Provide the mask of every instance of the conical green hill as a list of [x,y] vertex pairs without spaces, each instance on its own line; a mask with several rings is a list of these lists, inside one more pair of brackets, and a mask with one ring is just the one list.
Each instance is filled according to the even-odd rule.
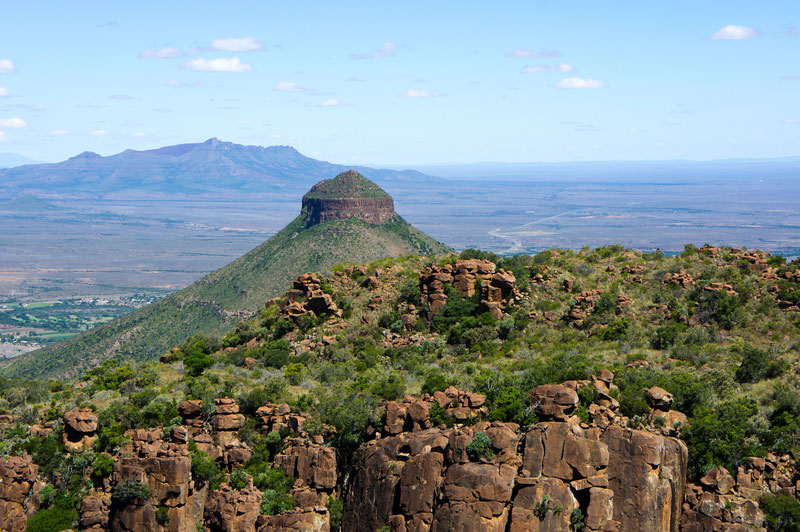
[[[392,210],[386,215],[386,199],[391,205],[391,197],[369,180],[352,171],[323,182],[325,196],[310,209],[305,207],[299,216],[273,237],[236,260],[185,288],[152,304],[51,346],[20,356],[3,370],[3,375],[18,377],[75,376],[109,358],[140,360],[155,359],[171,347],[198,333],[221,334],[246,315],[260,309],[267,300],[285,291],[293,279],[303,273],[323,270],[342,262],[366,262],[385,257],[410,254],[431,255],[447,253],[450,249],[410,225]],[[316,221],[308,219],[313,213]],[[368,223],[380,219],[382,223]],[[370,200],[381,200],[377,205]]]

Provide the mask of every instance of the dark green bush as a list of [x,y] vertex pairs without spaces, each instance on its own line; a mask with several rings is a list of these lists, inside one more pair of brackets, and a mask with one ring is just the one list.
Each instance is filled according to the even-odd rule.
[[339,532],[341,528],[341,524],[343,516],[343,499],[339,498],[333,498],[332,496],[328,498],[326,506],[328,508],[330,524],[330,532]]
[[713,467],[719,465],[724,466],[734,472],[744,457],[762,455],[763,451],[757,439],[757,431],[750,419],[758,413],[757,405],[753,400],[744,398],[734,400],[726,401],[712,408],[705,406],[699,407],[683,432],[683,437],[689,449],[690,459],[690,479],[696,480]]
[[193,440],[190,440],[188,448],[191,456],[191,469],[193,478],[202,484],[208,484],[211,489],[217,489],[224,479],[224,475],[219,465],[206,453],[198,449]]
[[494,453],[491,447],[491,441],[485,433],[479,431],[474,434],[473,438],[466,446],[466,452],[471,461],[478,461],[482,459],[493,459]]
[[800,501],[794,497],[786,495],[768,493],[762,496],[759,502],[761,508],[765,515],[768,532],[800,532]]
[[736,380],[741,383],[755,383],[767,378],[773,378],[778,376],[786,369],[784,364],[773,355],[765,351],[748,344],[741,349],[742,360],[740,365],[736,372]]
[[27,520],[27,532],[57,532],[70,529],[77,525],[79,518],[78,512],[74,508],[70,509],[60,508],[49,508],[47,509],[42,509],[37,512]]
[[421,389],[422,393],[432,394],[437,391],[443,391],[448,388],[451,384],[450,380],[440,373],[438,372],[429,372],[426,376]]
[[148,485],[142,483],[131,478],[127,478],[120,481],[112,490],[111,498],[114,503],[122,505],[137,504],[146,501],[150,496],[151,491]]

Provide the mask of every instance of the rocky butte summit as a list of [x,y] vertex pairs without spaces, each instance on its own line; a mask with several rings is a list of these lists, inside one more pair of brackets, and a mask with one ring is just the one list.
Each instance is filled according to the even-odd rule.
[[128,360],[153,360],[169,348],[199,333],[215,335],[222,333],[238,320],[252,314],[271,298],[284,292],[294,279],[302,273],[323,271],[338,263],[361,263],[391,256],[412,255],[435,255],[450,252],[450,248],[413,227],[395,212],[392,198],[377,185],[353,170],[316,184],[304,195],[300,215],[267,241],[229,264],[205,276],[191,285],[156,302],[61,342],[16,358],[2,373],[9,376],[28,377],[75,376],[109,358]]

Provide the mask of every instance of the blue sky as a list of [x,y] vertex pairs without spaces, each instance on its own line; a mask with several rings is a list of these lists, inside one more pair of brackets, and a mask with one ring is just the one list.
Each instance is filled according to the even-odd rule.
[[106,2],[4,2],[0,40],[0,151],[48,161],[62,160],[87,149],[106,155],[129,148],[144,149],[211,138],[258,145],[288,144],[313,157],[344,163],[389,164],[494,161],[516,162],[633,159],[701,159],[800,155],[800,4],[796,1],[657,2],[537,1],[515,2],[232,2],[172,1]]

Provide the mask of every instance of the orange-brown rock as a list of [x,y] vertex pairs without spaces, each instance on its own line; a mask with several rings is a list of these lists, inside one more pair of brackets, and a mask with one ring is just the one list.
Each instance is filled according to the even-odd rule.
[[71,452],[77,452],[89,448],[95,440],[95,435],[97,428],[98,419],[90,409],[81,409],[77,411],[67,412],[64,415],[64,430],[62,437],[64,443],[67,449]]
[[650,407],[656,410],[669,411],[673,403],[673,395],[662,388],[654,386],[646,391],[645,397]]
[[262,493],[252,486],[252,479],[249,479],[248,485],[240,490],[234,490],[224,484],[217,490],[210,491],[206,499],[204,511],[204,525],[213,532],[253,532],[260,513],[260,507],[262,499]]
[[532,389],[530,393],[530,401],[540,419],[547,421],[566,421],[570,416],[579,402],[578,396],[575,390],[563,385],[541,385]]
[[680,286],[686,288],[695,284],[695,279],[688,273],[681,269],[677,272],[674,273],[666,272],[662,278],[662,282],[665,284],[671,284]]
[[257,532],[330,532],[330,517],[326,507],[322,506],[313,508],[299,509],[270,516],[263,515],[258,517],[255,530]]
[[27,456],[10,456],[6,458],[0,458],[0,530],[6,531],[24,531],[27,519],[38,509],[38,494],[34,491],[44,486],[36,486],[39,467]]
[[[275,465],[280,468],[289,476],[297,479],[301,486],[307,486],[319,491],[332,491],[337,485],[337,464],[336,453],[333,447],[311,443],[306,438],[290,438],[286,440],[287,447],[275,457]],[[321,501],[322,505],[326,501]]]

